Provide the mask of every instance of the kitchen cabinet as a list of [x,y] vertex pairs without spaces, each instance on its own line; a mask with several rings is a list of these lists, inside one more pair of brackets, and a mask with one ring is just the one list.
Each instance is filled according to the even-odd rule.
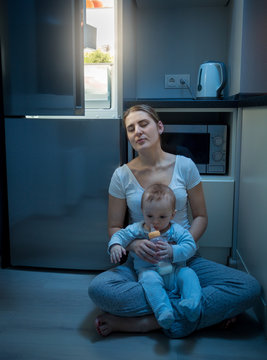
[[229,32],[229,41],[228,70],[229,77],[228,80],[229,95],[244,94],[248,94],[266,93],[267,89],[267,52],[265,36],[267,29],[267,2],[264,0],[257,0],[253,1],[247,0],[241,1],[230,1],[229,6],[230,13]]
[[235,182],[233,178],[215,179],[205,177],[202,180],[206,203],[208,216],[208,226],[206,231],[199,241],[200,253],[203,257],[222,263],[227,264],[228,260],[231,255],[231,250],[233,243],[232,235],[233,229],[233,214],[234,188]]
[[254,1],[246,0],[244,1],[243,18],[242,41],[241,64],[240,87],[240,93],[267,93],[267,48],[266,44],[267,22],[267,2],[264,0],[258,0]]
[[266,235],[267,231],[267,224],[266,220],[267,208],[267,164],[266,159],[267,145],[266,141],[267,127],[267,106],[248,108],[242,110],[242,135],[240,175],[239,204],[238,229],[237,254],[238,266],[255,276],[259,281],[262,287],[262,300],[258,305],[257,311],[261,320],[265,325],[265,331],[267,337],[267,276],[267,263],[266,259],[267,251]]
[[37,119],[5,118],[6,141],[6,156],[8,191],[9,229],[10,251],[10,265],[19,266],[84,270],[102,270],[110,267],[110,261],[106,249],[106,245],[108,241],[107,222],[108,194],[108,185],[113,172],[120,162],[119,119],[102,119],[92,120],[74,119]]

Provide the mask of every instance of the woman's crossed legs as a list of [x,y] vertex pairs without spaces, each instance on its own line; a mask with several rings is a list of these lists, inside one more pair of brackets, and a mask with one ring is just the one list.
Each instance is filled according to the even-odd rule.
[[[251,276],[241,271],[195,256],[190,260],[188,264],[197,274],[202,288],[202,313],[199,319],[194,322],[189,322],[186,318],[179,310],[178,306],[180,299],[177,295],[170,294],[171,303],[174,309],[175,321],[171,328],[163,331],[171,338],[180,338],[188,335],[197,329],[213,325],[241,313],[252,306],[260,291],[260,287],[257,281]],[[102,309],[105,313],[97,317],[96,322],[97,331],[102,335],[107,335],[112,332],[118,331],[127,332],[149,332],[160,328],[146,300],[142,287],[137,281],[137,277],[133,269],[129,266],[125,264],[116,268],[104,272],[95,277],[92,281],[89,287],[89,295],[98,307]]]

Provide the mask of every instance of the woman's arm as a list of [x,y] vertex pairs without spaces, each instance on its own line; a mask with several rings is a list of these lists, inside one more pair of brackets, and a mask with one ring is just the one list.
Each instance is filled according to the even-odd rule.
[[191,226],[189,230],[193,237],[196,243],[198,241],[205,231],[208,223],[208,219],[204,195],[203,188],[201,183],[200,183],[193,188],[189,190],[188,191],[188,197],[193,219]]
[[126,200],[117,198],[110,195],[109,194],[108,213],[108,229],[109,237],[110,237],[116,232],[123,228],[126,211],[127,206],[126,204]]

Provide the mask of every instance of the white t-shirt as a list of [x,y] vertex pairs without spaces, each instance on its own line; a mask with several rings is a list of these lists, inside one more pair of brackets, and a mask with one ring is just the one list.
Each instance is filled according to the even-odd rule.
[[[187,229],[190,227],[188,216],[188,201],[187,190],[191,189],[201,182],[201,178],[198,169],[191,159],[183,156],[177,155],[172,178],[169,186],[174,192],[176,199],[176,209],[177,211],[174,220],[182,226]],[[109,194],[117,198],[126,199],[130,217],[130,223],[137,222],[143,220],[143,215],[141,209],[141,198],[144,190],[138,182],[134,175],[126,164],[116,169],[112,176],[109,188]]]

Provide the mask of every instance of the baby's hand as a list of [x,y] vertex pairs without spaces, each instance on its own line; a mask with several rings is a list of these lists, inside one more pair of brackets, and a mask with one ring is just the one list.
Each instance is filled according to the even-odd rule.
[[120,261],[123,255],[126,255],[126,251],[122,246],[118,244],[115,244],[111,247],[110,252],[110,259],[112,263],[116,263]]
[[157,244],[157,255],[158,255],[160,260],[166,259],[167,256],[171,262],[173,259],[173,250],[172,245],[167,242],[163,241],[158,241]]

